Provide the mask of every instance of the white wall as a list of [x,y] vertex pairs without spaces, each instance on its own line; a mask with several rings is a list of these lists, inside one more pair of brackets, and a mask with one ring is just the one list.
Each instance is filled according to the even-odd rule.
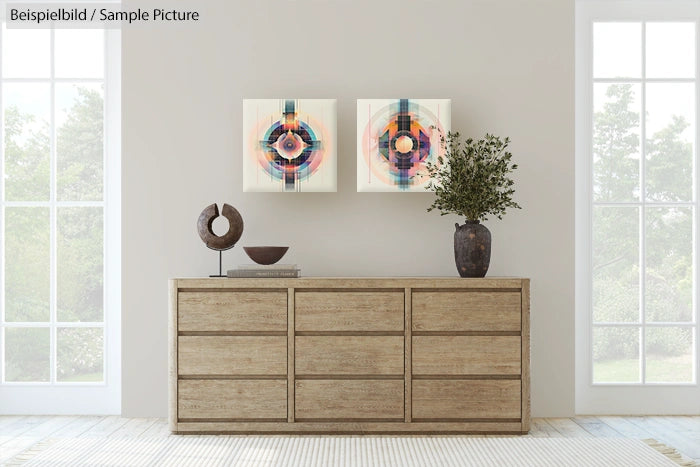
[[[477,137],[487,131],[512,138],[512,152],[520,167],[516,174],[516,199],[525,209],[509,212],[503,220],[486,222],[494,237],[490,274],[532,277],[532,411],[534,416],[570,416],[574,409],[574,215],[574,110],[574,0],[406,0],[250,1],[172,2],[173,7],[198,9],[201,19],[196,25],[126,27],[123,32],[123,412],[125,416],[165,416],[167,412],[167,278],[209,275],[217,269],[217,254],[205,248],[195,230],[196,217],[207,204],[227,202],[237,207],[245,220],[245,231],[237,247],[224,254],[224,268],[246,261],[241,245],[280,244],[292,246],[283,261],[300,264],[305,276],[456,276],[452,248],[455,217],[425,212],[433,197],[429,194],[356,193],[355,107],[357,98],[408,97],[451,97],[453,128]],[[246,98],[303,97],[338,98],[338,193],[285,194],[241,193],[241,99]],[[127,7],[163,6],[161,1],[126,2]],[[405,236],[415,238],[407,250]]]

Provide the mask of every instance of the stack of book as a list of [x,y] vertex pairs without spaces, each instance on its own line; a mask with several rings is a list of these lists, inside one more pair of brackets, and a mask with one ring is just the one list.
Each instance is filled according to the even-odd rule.
[[239,265],[237,269],[227,270],[227,276],[231,278],[295,278],[300,277],[300,270],[296,264],[277,264],[269,265],[248,264],[244,265]]

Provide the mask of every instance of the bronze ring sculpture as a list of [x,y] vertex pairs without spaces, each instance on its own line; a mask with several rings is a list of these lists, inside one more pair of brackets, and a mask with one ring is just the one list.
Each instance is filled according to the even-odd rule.
[[223,277],[221,263],[221,252],[232,248],[242,235],[243,229],[243,220],[239,212],[232,206],[224,203],[221,213],[229,222],[229,227],[226,234],[219,236],[214,233],[212,228],[214,220],[219,216],[219,212],[216,202],[206,207],[201,213],[197,222],[198,232],[200,237],[207,247],[220,252],[219,271],[219,275],[210,277]]

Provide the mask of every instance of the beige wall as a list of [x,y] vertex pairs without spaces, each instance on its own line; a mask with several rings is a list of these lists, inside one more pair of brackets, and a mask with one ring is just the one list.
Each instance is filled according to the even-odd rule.
[[[284,261],[300,264],[306,276],[456,276],[451,243],[457,217],[425,212],[432,199],[430,194],[356,193],[355,107],[357,98],[406,97],[451,97],[453,129],[475,136],[487,131],[512,138],[512,151],[518,164],[516,199],[525,209],[508,213],[504,220],[486,222],[493,235],[493,258],[489,274],[532,277],[532,404],[534,416],[570,416],[574,408],[574,128],[574,0],[483,0],[415,1],[339,0],[190,2],[202,15],[199,24],[124,28],[123,35],[123,413],[127,416],[165,416],[167,411],[167,278],[209,275],[217,268],[217,254],[203,247],[194,225],[201,208],[213,202],[227,202],[239,208],[246,226],[238,247],[224,254],[224,266],[232,267],[246,261],[241,245],[283,244],[292,246]],[[284,194],[241,193],[241,102],[242,98],[311,97],[338,99],[338,193]],[[124,2],[130,7],[144,7],[152,2]],[[171,2],[185,9],[186,2]]]

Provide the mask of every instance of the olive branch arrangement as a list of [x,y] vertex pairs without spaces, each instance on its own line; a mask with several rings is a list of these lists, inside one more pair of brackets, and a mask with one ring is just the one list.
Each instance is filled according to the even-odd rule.
[[514,182],[509,176],[518,166],[511,162],[512,154],[506,150],[510,142],[510,138],[503,139],[487,133],[484,138],[477,140],[470,138],[462,140],[459,132],[449,132],[446,137],[441,137],[441,142],[446,149],[444,156],[439,156],[437,163],[427,162],[426,167],[430,180],[426,186],[426,190],[434,191],[436,198],[427,211],[439,210],[442,216],[452,213],[464,216],[469,221],[486,221],[489,214],[501,219],[508,208],[522,209],[520,205],[513,200],[514,190]]

